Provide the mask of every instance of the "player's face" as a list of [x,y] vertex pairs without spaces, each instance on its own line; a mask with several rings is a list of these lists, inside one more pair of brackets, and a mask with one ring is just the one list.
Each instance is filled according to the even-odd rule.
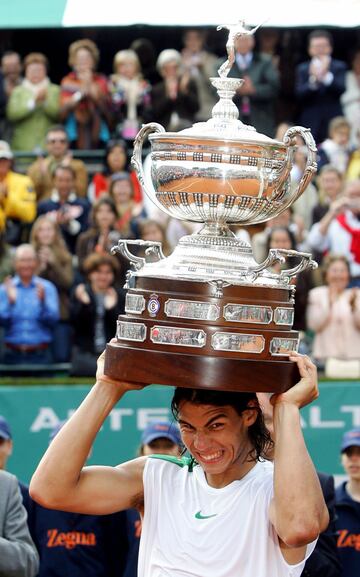
[[230,406],[219,407],[211,405],[196,405],[185,400],[180,406],[179,415],[179,424],[183,443],[191,454],[201,466],[205,472],[209,483],[215,486],[223,486],[238,478],[244,468],[244,464],[248,464],[247,459],[248,454],[252,447],[248,437],[247,429],[256,419],[256,410],[246,409],[241,416]]
[[349,477],[351,479],[359,481],[360,479],[360,447],[356,446],[350,446],[346,451],[342,453],[342,464],[344,468],[346,473]]

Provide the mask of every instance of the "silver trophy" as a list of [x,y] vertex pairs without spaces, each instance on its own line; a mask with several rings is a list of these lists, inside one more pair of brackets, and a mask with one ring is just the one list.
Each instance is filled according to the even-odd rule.
[[[285,367],[283,388],[288,388],[296,377],[287,356],[298,347],[298,334],[292,331],[294,288],[290,280],[302,270],[317,267],[310,254],[272,248],[264,262],[256,263],[250,245],[236,238],[229,224],[247,225],[264,222],[280,214],[300,197],[316,172],[316,145],[309,130],[298,126],[289,129],[281,142],[258,133],[255,128],[241,122],[233,97],[244,81],[226,77],[235,59],[235,41],[238,36],[254,33],[255,29],[249,32],[241,21],[234,25],[221,26],[229,29],[227,48],[228,59],[219,69],[219,77],[209,79],[220,97],[209,120],[176,133],[167,132],[158,123],[150,123],[143,126],[136,137],[132,162],[145,192],[155,204],[169,216],[203,224],[200,232],[182,237],[171,255],[165,259],[159,243],[152,242],[121,240],[112,252],[119,252],[130,260],[132,267],[127,278],[126,314],[119,318],[117,335],[118,345],[109,345],[107,367],[113,374],[126,373],[132,380],[246,391],[248,386],[240,376],[256,370],[258,377],[257,390],[275,390],[275,380],[279,378],[279,366]],[[293,165],[297,134],[302,137],[308,150],[306,167],[296,190],[290,187],[290,172]],[[169,371],[179,353],[189,370],[174,383],[170,382]],[[142,147],[147,137],[151,144],[151,178],[146,177],[142,162]],[[276,262],[284,263],[288,257],[297,257],[297,264],[276,274],[269,268]],[[139,351],[141,362],[147,365],[142,374],[129,368],[137,358]],[[153,367],[161,357],[165,367],[159,372]],[[144,257],[137,254],[140,246],[144,249]],[[238,374],[235,380],[230,377],[230,373]],[[134,351],[135,356],[129,356],[129,350]]]

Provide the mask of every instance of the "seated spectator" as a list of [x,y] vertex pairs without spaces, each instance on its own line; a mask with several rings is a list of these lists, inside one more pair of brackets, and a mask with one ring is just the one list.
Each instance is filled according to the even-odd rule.
[[114,73],[110,79],[110,89],[115,128],[115,134],[130,142],[134,140],[143,122],[150,119],[151,94],[151,87],[147,80],[143,78],[141,71],[141,66],[137,54],[131,50],[121,50],[114,56]]
[[320,251],[323,253],[329,252],[333,254],[342,255],[346,257],[350,264],[351,278],[351,286],[360,286],[360,224],[359,220],[360,210],[360,179],[346,184],[344,192],[340,197],[331,203],[328,211],[321,220],[313,225],[307,238],[307,242],[312,249]]
[[45,55],[36,52],[28,54],[24,61],[25,77],[21,84],[13,90],[7,105],[7,118],[13,125],[14,132],[11,143],[13,150],[26,151],[32,151],[44,147],[47,131],[51,125],[59,119],[59,99],[60,87],[51,83],[47,75],[48,69],[48,61]]
[[[313,285],[311,271],[307,270],[302,272],[291,280],[291,284],[296,285],[296,297],[294,307],[294,322],[293,326],[294,330],[306,331],[306,310],[308,294]],[[295,237],[290,228],[278,226],[269,230],[267,245],[267,253],[271,249],[280,249],[295,250],[297,249]],[[300,259],[291,257],[284,263],[275,263],[269,270],[279,274],[284,269],[292,268],[298,264]]]
[[68,165],[72,168],[75,174],[75,180],[74,189],[78,197],[85,197],[87,193],[88,181],[87,169],[83,161],[73,158],[69,146],[66,130],[62,125],[53,125],[47,132],[46,141],[47,157],[40,156],[35,162],[31,164],[28,170],[28,175],[34,184],[38,202],[50,197],[53,187],[53,176],[55,168],[60,165],[64,166]]
[[[111,248],[116,245],[121,237],[121,234],[115,229],[115,225],[118,219],[118,216],[114,202],[110,197],[103,195],[94,205],[91,213],[90,224],[90,228],[86,231],[80,234],[77,241],[76,250],[79,270],[82,275],[84,274],[84,263],[88,256],[94,253],[102,255],[106,255],[110,253]],[[129,265],[128,261],[119,259],[124,265],[119,267],[116,276],[116,286],[123,286],[125,278],[125,272]]]
[[116,173],[112,178],[109,191],[109,195],[114,201],[118,215],[118,219],[115,225],[116,230],[120,232],[122,238],[139,238],[138,219],[146,216],[141,205],[135,203],[134,196],[134,191],[132,181],[130,175],[125,172],[120,173]]
[[101,147],[109,140],[110,134],[109,130],[110,114],[110,98],[107,79],[104,75],[95,72],[99,59],[99,51],[95,43],[87,38],[72,43],[69,48],[69,66],[74,70],[62,79],[60,100],[61,110],[61,118],[65,125],[71,146],[78,149],[95,149]]
[[15,258],[15,276],[6,280],[0,287],[0,323],[5,329],[5,349],[4,362],[11,365],[30,364],[46,364],[52,361],[51,349],[52,335],[52,330],[59,319],[59,303],[57,291],[53,283],[34,275],[39,265],[34,248],[30,245],[23,244],[16,249]]
[[90,204],[87,199],[77,197],[75,191],[75,174],[72,167],[59,165],[55,169],[53,180],[53,191],[50,198],[39,203],[38,208],[38,215],[49,213],[50,218],[58,223],[67,246],[71,253],[74,254],[77,239],[80,233],[84,231],[88,228],[88,221],[90,208]]
[[199,109],[195,116],[196,121],[207,121],[211,116],[212,109],[218,100],[215,89],[212,86],[209,79],[217,75],[217,71],[218,57],[205,49],[206,39],[206,34],[204,30],[194,29],[188,29],[184,32],[183,39],[184,47],[181,52],[182,62],[183,68],[195,82],[197,89],[199,101]]
[[11,247],[6,243],[4,231],[0,232],[0,284],[9,276],[13,273],[13,257]]
[[60,319],[54,328],[52,348],[55,362],[66,362],[70,360],[71,340],[71,333],[69,321],[69,299],[70,291],[74,278],[72,262],[72,257],[67,249],[58,224],[47,215],[43,215],[38,217],[32,228],[30,240],[36,252],[39,263],[38,272],[39,277],[52,282],[58,291],[60,306]]
[[160,223],[158,221],[149,219],[139,220],[139,232],[141,240],[150,241],[154,241],[161,242],[162,251],[165,256],[169,256],[172,251],[167,239],[165,227]]
[[313,208],[312,217],[312,225],[322,219],[328,211],[330,204],[340,197],[343,187],[343,176],[333,165],[324,165],[319,172],[317,179],[318,193],[319,197],[317,205]]
[[117,317],[124,309],[124,293],[115,290],[114,284],[119,264],[114,256],[94,254],[88,257],[83,265],[87,280],[85,284],[79,284],[74,291],[71,300],[71,316],[74,332],[74,341],[71,374],[82,376],[95,376],[98,354],[105,349],[106,343],[115,335]]
[[346,172],[348,166],[351,153],[350,138],[350,125],[345,117],[340,116],[332,119],[329,124],[329,138],[322,142],[318,148],[318,168],[321,169],[323,165],[330,164],[334,166],[343,176]]
[[188,72],[183,73],[181,67],[181,56],[179,52],[173,49],[166,49],[161,52],[157,60],[157,69],[164,80],[153,87],[152,96],[152,120],[161,124],[169,131],[178,131],[184,128],[191,126],[199,109],[199,103],[196,85],[193,79],[191,79]]
[[[106,515],[89,515],[50,509],[46,508],[31,500],[29,509],[29,523],[31,534],[40,556],[40,569],[37,577],[122,577],[128,550],[128,540],[126,532],[126,513],[122,511]],[[50,444],[65,422],[60,422],[50,433],[49,439]]]
[[103,193],[108,195],[112,176],[117,173],[123,172],[127,172],[130,174],[134,189],[134,199],[136,203],[142,202],[142,193],[140,185],[135,172],[131,170],[129,165],[127,145],[124,140],[110,140],[107,144],[106,149],[105,164],[105,168],[104,172],[95,174],[89,187],[88,195],[91,201],[98,199]]
[[358,147],[359,143],[360,123],[360,47],[354,51],[351,62],[351,70],[347,71],[345,77],[345,91],[341,97],[341,102],[345,117],[347,118],[351,128],[351,145],[354,147]]
[[313,347],[313,357],[319,361],[324,361],[331,357],[344,360],[353,359],[359,359],[360,343],[360,288],[348,288],[350,277],[350,270],[348,260],[343,256],[332,255],[327,258],[324,268],[325,285],[312,289],[309,294],[307,313],[308,328],[315,332]]
[[12,128],[11,124],[6,117],[6,105],[14,88],[21,84],[22,80],[22,64],[20,55],[14,51],[10,50],[4,52],[1,58],[0,83],[0,104],[1,108],[0,113],[0,134],[3,140],[10,142],[12,137]]
[[9,244],[15,245],[19,244],[22,240],[27,240],[29,226],[33,221],[36,215],[36,196],[34,191],[33,184],[29,177],[16,173],[12,170],[13,160],[13,154],[7,142],[0,140],[0,231],[6,231],[6,239]]

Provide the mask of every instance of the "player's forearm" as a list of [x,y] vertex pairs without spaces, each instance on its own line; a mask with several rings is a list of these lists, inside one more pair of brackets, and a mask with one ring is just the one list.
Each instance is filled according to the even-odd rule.
[[71,494],[75,490],[80,479],[81,473],[90,451],[97,433],[113,407],[125,392],[114,384],[100,381],[96,383],[81,405],[55,437],[38,466],[31,481],[30,488],[30,493],[33,498],[46,506],[50,506],[54,508]]
[[326,508],[317,474],[306,448],[301,429],[299,409],[294,405],[287,403],[280,403],[275,406],[274,413],[275,443],[274,472],[274,498],[276,525],[276,529],[281,539],[289,546],[301,546],[313,541],[325,527],[328,521]]

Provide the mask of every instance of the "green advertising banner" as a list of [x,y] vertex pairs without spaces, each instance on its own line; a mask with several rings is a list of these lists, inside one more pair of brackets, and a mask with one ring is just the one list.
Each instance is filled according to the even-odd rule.
[[[59,420],[64,420],[70,416],[88,392],[90,386],[0,386],[0,413],[7,418],[13,430],[14,444],[13,454],[9,460],[7,468],[23,481],[28,482],[48,443],[49,433]],[[320,386],[320,398],[302,410],[302,424],[307,445],[317,468],[322,471],[338,475],[343,473],[340,463],[339,452],[340,441],[344,431],[360,425],[360,383],[350,382],[322,382]],[[97,437],[89,464],[99,464],[114,465],[134,457],[140,442],[141,432],[150,421],[171,418],[169,407],[173,389],[169,387],[152,386],[139,391],[128,392],[120,403],[114,408]],[[69,453],[73,449],[69,445]]]

